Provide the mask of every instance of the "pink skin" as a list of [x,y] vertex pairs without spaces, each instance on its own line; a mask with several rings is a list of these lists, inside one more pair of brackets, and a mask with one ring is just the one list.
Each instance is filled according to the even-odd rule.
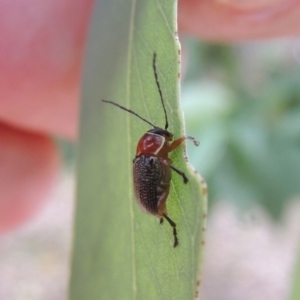
[[[50,136],[57,135],[75,140],[77,136],[78,117],[79,85],[83,50],[87,28],[93,5],[93,0],[32,0],[28,1],[18,0],[0,0],[0,167],[0,232],[7,231],[18,226],[31,218],[46,201],[49,194],[53,189],[60,167],[59,153]],[[179,29],[202,39],[220,41],[233,41],[252,38],[262,38],[294,35],[300,32],[300,0],[255,0],[251,1],[221,0],[179,0]]]
[[183,31],[205,40],[220,41],[228,42],[249,39],[263,39],[273,37],[294,36],[300,34],[300,24],[299,20],[300,14],[300,0],[179,0],[179,28]]
[[58,152],[50,138],[45,135],[37,134],[8,126],[0,122],[0,161],[1,165],[0,178],[1,201],[0,202],[0,233],[4,232],[19,225],[21,223],[31,218],[38,209],[43,206],[50,189],[54,186],[60,162]]
[[51,136],[58,135],[75,141],[77,134],[79,87],[80,70],[82,63],[83,47],[93,2],[92,0],[32,0],[28,1],[18,0],[0,0],[0,151],[0,232],[4,232],[17,227],[34,216],[35,212],[49,199],[49,195],[55,186],[60,168],[60,156]]

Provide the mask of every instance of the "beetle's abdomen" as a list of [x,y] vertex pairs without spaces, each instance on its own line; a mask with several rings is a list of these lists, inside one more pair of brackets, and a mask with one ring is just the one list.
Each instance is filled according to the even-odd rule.
[[163,165],[159,158],[154,156],[140,155],[135,158],[133,162],[133,171],[134,187],[136,199],[141,208],[146,212],[154,215],[158,215],[158,209],[157,205],[161,195],[166,185],[169,186],[170,182],[170,176],[166,176],[166,166]]

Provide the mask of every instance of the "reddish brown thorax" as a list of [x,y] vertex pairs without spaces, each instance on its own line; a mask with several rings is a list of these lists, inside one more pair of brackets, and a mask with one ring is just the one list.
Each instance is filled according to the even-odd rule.
[[150,132],[146,132],[141,138],[138,143],[137,147],[136,156],[138,156],[142,154],[145,154],[154,155],[158,157],[165,158],[167,157],[169,152],[170,152],[170,146],[169,142],[173,139],[172,138],[171,136],[164,136],[156,133]]

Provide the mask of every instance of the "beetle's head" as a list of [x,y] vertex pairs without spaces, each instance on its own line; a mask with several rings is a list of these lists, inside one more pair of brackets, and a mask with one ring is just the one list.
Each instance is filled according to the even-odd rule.
[[168,140],[172,140],[173,136],[173,134],[166,130],[161,128],[155,127],[155,128],[148,130],[148,132],[163,136],[164,137]]

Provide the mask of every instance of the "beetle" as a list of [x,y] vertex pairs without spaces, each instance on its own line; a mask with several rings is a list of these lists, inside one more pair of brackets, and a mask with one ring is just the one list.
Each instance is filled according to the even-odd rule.
[[167,155],[177,148],[184,140],[189,139],[193,141],[196,146],[200,145],[193,137],[187,136],[183,136],[173,141],[173,134],[167,130],[169,125],[167,114],[159,81],[156,68],[156,54],[154,51],[152,64],[156,83],[164,113],[165,119],[165,125],[164,129],[153,124],[135,112],[109,100],[102,100],[103,102],[111,104],[134,115],[143,121],[149,124],[153,129],[148,130],[140,139],[137,145],[136,155],[133,161],[133,180],[135,197],[140,208],[145,212],[160,218],[160,225],[165,218],[173,229],[174,242],[173,247],[178,246],[179,242],[177,234],[176,223],[168,216],[167,212],[166,201],[169,194],[171,178],[171,169],[182,177],[184,184],[189,181],[184,172],[172,165],[172,161]]

